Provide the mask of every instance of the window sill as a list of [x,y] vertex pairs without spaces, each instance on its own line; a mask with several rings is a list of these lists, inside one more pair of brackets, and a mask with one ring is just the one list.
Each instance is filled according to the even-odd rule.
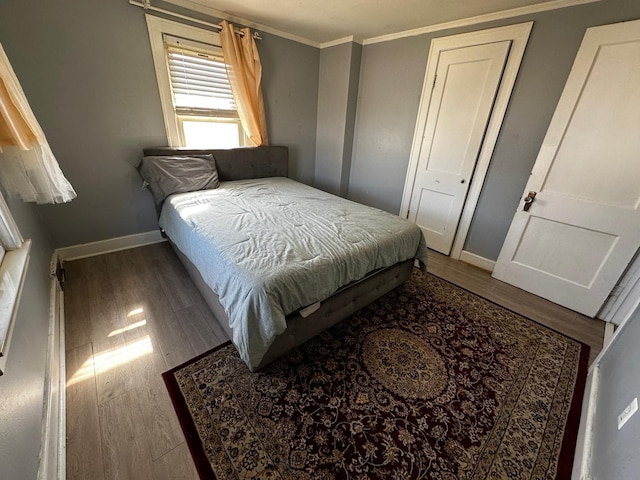
[[29,259],[29,255],[31,244],[31,240],[25,240],[21,247],[15,250],[7,251],[0,266],[0,375],[4,374],[6,361],[18,307],[24,283]]

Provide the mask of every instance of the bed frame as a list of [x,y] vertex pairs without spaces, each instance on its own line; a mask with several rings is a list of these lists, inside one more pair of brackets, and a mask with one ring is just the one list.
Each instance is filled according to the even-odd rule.
[[[303,317],[299,310],[286,317],[287,329],[276,338],[256,370],[260,369],[282,355],[312,338],[403,283],[410,277],[415,260],[411,259],[386,268],[372,272],[361,279],[342,288],[320,303],[319,308],[312,313]],[[264,146],[259,147],[224,150],[207,150],[179,149],[168,147],[144,148],[144,155],[168,155],[213,154],[220,181],[281,176],[288,177],[288,148],[281,146]],[[229,337],[233,339],[228,317],[217,296],[207,285],[197,269],[187,257],[171,242],[172,246],[218,321]]]

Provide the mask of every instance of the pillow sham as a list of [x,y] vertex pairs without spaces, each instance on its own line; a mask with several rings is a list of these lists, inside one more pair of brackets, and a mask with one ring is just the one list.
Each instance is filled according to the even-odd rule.
[[156,204],[160,205],[168,195],[207,189],[214,189],[219,187],[219,179],[213,154],[206,155],[172,156],[145,156],[136,167],[140,175],[151,192]]

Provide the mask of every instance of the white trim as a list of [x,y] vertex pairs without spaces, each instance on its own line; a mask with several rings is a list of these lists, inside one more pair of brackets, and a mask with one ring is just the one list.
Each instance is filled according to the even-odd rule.
[[492,41],[499,41],[503,39],[511,39],[512,43],[508,58],[505,65],[502,80],[498,91],[477,162],[471,183],[458,225],[451,252],[451,258],[459,258],[468,234],[475,211],[489,167],[509,103],[533,24],[533,21],[515,25],[493,29],[497,38]]
[[582,414],[580,422],[577,442],[573,465],[572,479],[577,480],[584,480],[591,479],[592,463],[593,439],[594,422],[597,412],[597,408],[600,378],[600,368],[596,361],[590,369],[587,384],[583,398]]
[[362,41],[357,39],[352,35],[350,36],[344,37],[342,38],[327,42],[321,43],[319,46],[320,49],[330,48],[331,47],[347,43],[355,43],[362,44]]
[[59,300],[59,312],[60,360],[60,401],[59,427],[58,432],[59,436],[58,447],[58,480],[64,480],[67,478],[66,471],[66,383],[66,340],[65,320],[64,297],[64,293],[61,289],[58,296]]
[[89,243],[60,248],[55,251],[61,262],[79,259],[118,251],[163,242],[167,240],[161,236],[160,230],[156,230],[147,232],[125,236]]
[[459,258],[460,261],[470,264],[488,272],[492,272],[496,262],[468,251],[463,250],[460,255]]
[[636,255],[603,307],[599,313],[598,317],[608,322],[621,326],[629,317],[640,303],[640,254],[636,252]]
[[[601,362],[603,357],[617,338],[618,336],[622,335],[625,330],[631,322],[625,322],[625,324],[616,328],[613,335],[609,336],[606,330],[606,324],[605,326],[605,330],[603,333],[603,347],[602,349],[591,364],[590,371],[597,365]],[[631,314],[636,314],[638,318],[637,320],[640,321],[640,306]],[[607,340],[605,345],[605,339]]]
[[252,21],[238,16],[228,14],[224,12],[190,0],[165,0],[169,3],[216,18],[258,30],[262,32],[272,34],[290,40],[313,47],[320,48],[320,43],[261,24]]
[[220,42],[218,33],[164,19],[153,15],[145,14],[146,20],[160,98],[168,145],[174,147],[181,146],[181,139],[177,116],[174,110],[170,84],[170,76],[164,48],[163,34],[167,34],[188,39],[197,42],[219,46]]
[[399,216],[406,217],[409,208],[423,140],[423,135],[432,91],[431,87],[437,66],[438,52],[467,46],[511,40],[511,48],[505,66],[502,78],[472,179],[462,211],[451,252],[451,258],[459,260],[480,195],[516,79],[532,27],[534,22],[524,23],[433,39],[431,43],[423,87],[407,173]]
[[[630,325],[630,321],[615,329],[612,336],[607,330],[608,323],[605,327],[603,348],[594,360],[589,368],[589,375],[587,379],[587,389],[583,398],[583,402],[582,416],[580,422],[578,442],[574,459],[574,471],[572,476],[572,480],[591,480],[592,464],[593,440],[593,424],[597,411],[599,389],[600,371],[600,364],[607,353],[618,337],[624,334],[624,330]],[[640,308],[636,308],[633,313],[640,314]],[[585,408],[587,413],[584,416]],[[584,402],[588,402],[585,407]],[[584,439],[580,442],[581,437]]]
[[[375,44],[418,35],[474,25],[499,20],[564,8],[598,2],[602,0],[552,0],[548,2],[490,13],[408,30],[354,41],[363,45]],[[282,31],[241,17],[235,16],[190,0],[166,0],[168,3],[213,17],[230,21],[240,25],[245,26],[313,47],[322,49],[344,43],[346,37],[326,42],[318,42],[293,34]],[[210,24],[201,20],[161,9],[150,5],[145,10],[159,11],[174,15],[185,20],[199,23],[205,25]],[[139,1],[129,0],[129,4],[145,8]]]
[[[4,247],[6,250],[14,248],[19,248],[23,242],[23,238],[16,223],[12,216],[8,206],[2,194],[0,192],[0,246]],[[2,256],[0,254],[0,260],[2,260]]]
[[607,348],[611,342],[616,329],[616,325],[610,322],[605,322],[604,336],[603,341],[603,349]]
[[[40,465],[37,480],[64,480],[66,476],[66,388],[65,355],[64,312],[64,295],[54,274],[51,279],[49,337],[45,378],[45,397],[40,459]],[[54,252],[52,259],[52,265],[57,264],[57,256]]]
[[12,250],[6,252],[4,257],[0,266],[0,287],[4,290],[0,296],[0,376],[4,373],[8,354],[17,314],[24,285],[30,257],[31,240],[25,240],[20,248]]
[[553,0],[544,3],[510,9],[492,13],[457,20],[433,25],[426,26],[397,33],[368,38],[363,40],[362,44],[367,45],[395,40],[402,38],[415,36],[450,29],[464,27],[499,20],[515,17],[586,4],[601,1],[599,0]]

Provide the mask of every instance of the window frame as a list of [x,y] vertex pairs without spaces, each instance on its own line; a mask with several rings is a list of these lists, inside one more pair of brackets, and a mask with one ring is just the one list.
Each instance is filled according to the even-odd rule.
[[217,120],[215,123],[235,124],[238,129],[238,137],[240,140],[239,146],[247,146],[247,140],[240,119],[238,118],[227,117],[211,117],[199,115],[184,115],[179,113],[175,115],[178,125],[178,133],[180,137],[181,146],[187,145],[184,138],[184,128],[181,126],[184,121],[197,122],[211,122],[211,118],[215,118]]
[[[214,49],[220,49],[220,38],[218,33],[164,19],[150,14],[145,14],[154,65],[155,69],[168,144],[172,147],[185,147],[181,124],[183,118],[191,115],[184,115],[177,112],[173,104],[173,97],[171,88],[170,75],[165,48],[164,35],[181,38],[186,40],[185,44],[192,42],[209,45]],[[220,122],[227,122],[231,121],[239,123],[239,140],[240,146],[248,146],[248,140],[241,125],[239,118],[220,117]],[[193,121],[202,120],[202,115],[193,114]],[[211,119],[219,117],[205,117]]]
[[24,240],[14,220],[1,192],[0,193],[0,243],[6,252],[0,262],[0,375],[3,375],[6,369],[6,361],[13,332],[18,308],[26,276],[30,256],[31,240]]

